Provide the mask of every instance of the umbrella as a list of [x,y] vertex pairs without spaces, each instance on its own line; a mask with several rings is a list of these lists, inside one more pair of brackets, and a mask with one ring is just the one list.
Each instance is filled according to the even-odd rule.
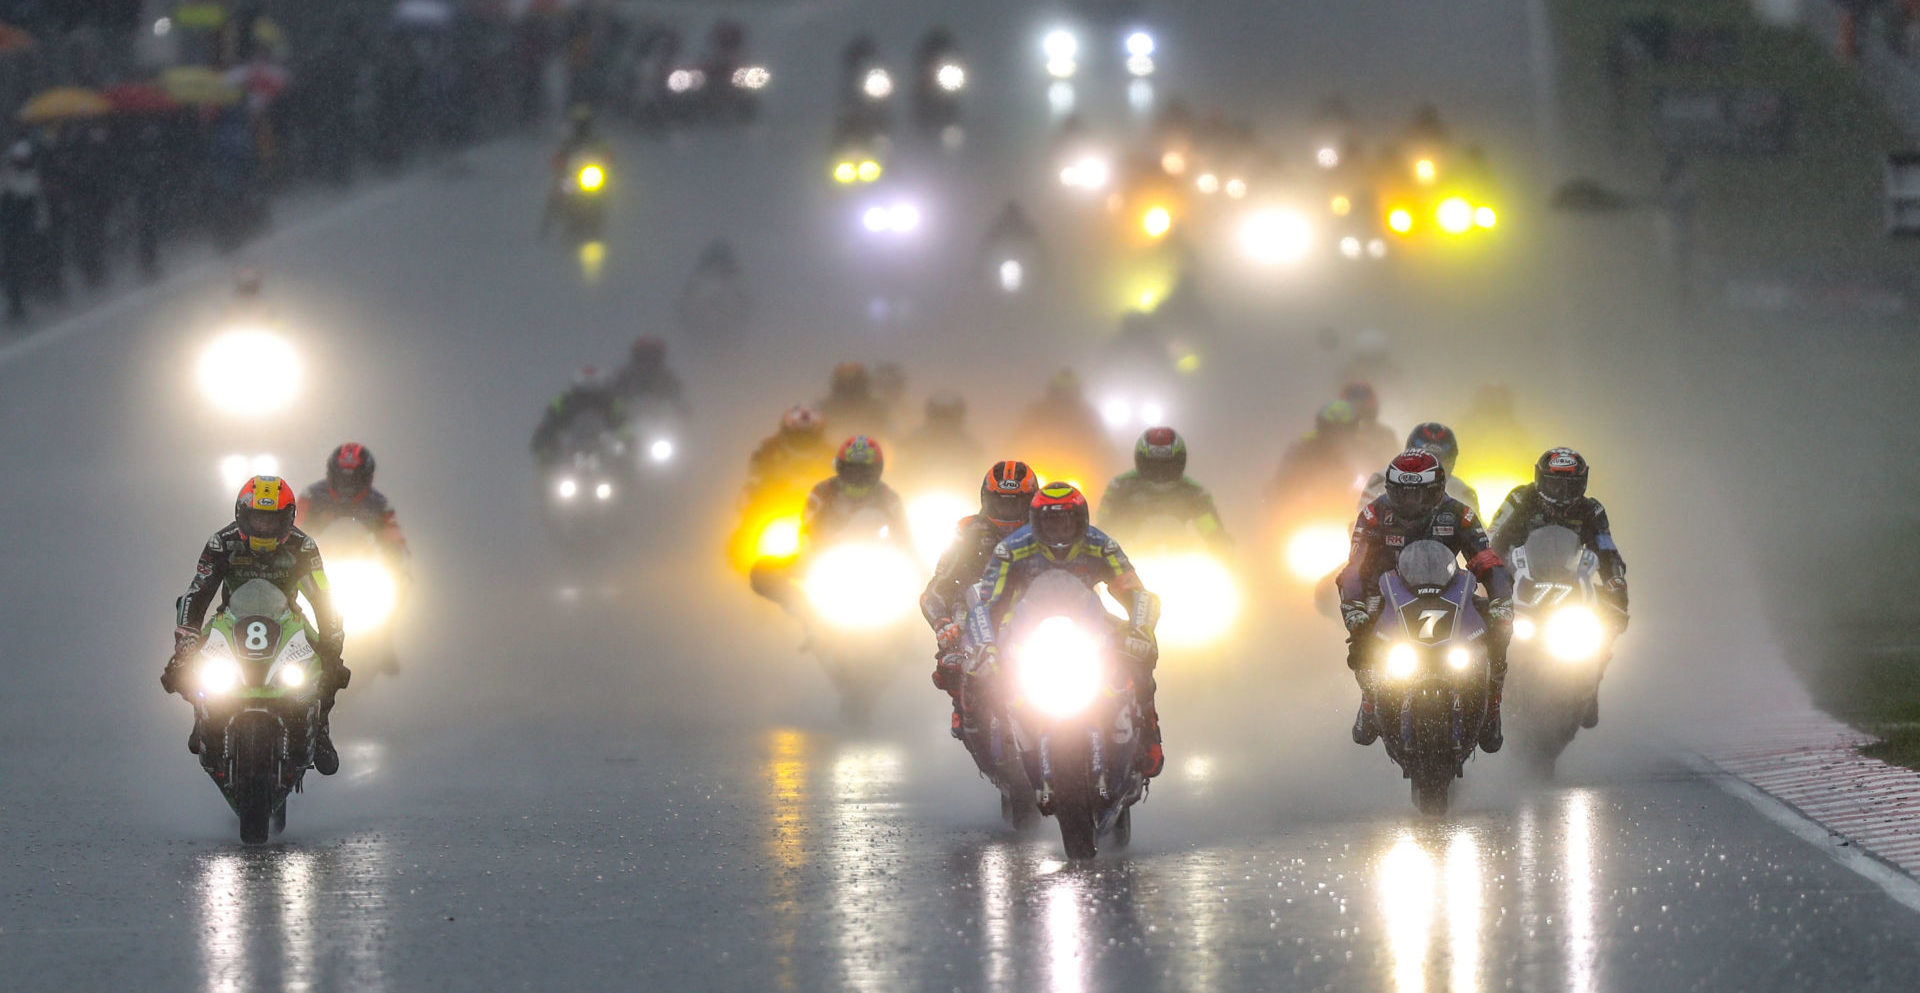
[[239,88],[231,84],[216,70],[200,66],[183,66],[166,70],[159,79],[159,85],[168,96],[183,104],[217,106],[231,105],[240,101],[242,94]]
[[166,90],[151,82],[123,82],[110,87],[104,91],[103,95],[113,112],[126,114],[165,113],[178,109],[181,105]]
[[112,109],[103,95],[91,90],[72,87],[61,87],[42,92],[28,100],[16,113],[16,120],[26,124],[39,124],[104,115]]
[[0,56],[12,54],[32,47],[35,42],[33,36],[24,30],[9,24],[0,23]]

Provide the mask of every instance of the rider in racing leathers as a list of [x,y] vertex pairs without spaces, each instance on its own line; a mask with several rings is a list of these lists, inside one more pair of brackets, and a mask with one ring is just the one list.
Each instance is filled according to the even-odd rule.
[[1119,543],[1090,525],[1087,499],[1072,485],[1055,482],[1043,487],[1033,500],[1028,523],[997,544],[981,581],[971,590],[967,637],[976,652],[962,684],[963,722],[971,726],[976,717],[976,701],[986,693],[998,671],[996,635],[1008,612],[1038,576],[1054,570],[1064,570],[1090,587],[1105,583],[1109,594],[1129,611],[1120,638],[1121,655],[1132,665],[1147,748],[1141,755],[1141,772],[1150,779],[1165,768],[1153,673],[1159,653],[1153,629],[1158,622],[1159,599],[1144,587]]
[[876,391],[873,377],[864,363],[853,361],[836,364],[831,374],[828,394],[816,407],[836,435],[865,435],[871,437],[890,437],[891,419],[887,403]]
[[1355,523],[1350,560],[1337,578],[1343,618],[1349,634],[1348,664],[1360,685],[1363,699],[1352,732],[1356,744],[1370,745],[1381,733],[1374,714],[1372,632],[1379,605],[1379,577],[1395,568],[1399,551],[1413,542],[1430,539],[1441,543],[1465,558],[1467,568],[1485,585],[1490,599],[1483,610],[1488,622],[1486,642],[1491,686],[1487,717],[1481,729],[1480,748],[1492,754],[1502,746],[1500,702],[1507,666],[1507,650],[1513,612],[1511,576],[1473,510],[1445,493],[1446,472],[1436,454],[1412,449],[1395,458],[1386,468],[1387,492],[1364,507]]
[[1382,424],[1379,419],[1380,407],[1377,393],[1369,383],[1362,381],[1351,381],[1342,388],[1341,399],[1347,402],[1355,414],[1355,443],[1369,463],[1378,464],[1390,459],[1402,449],[1396,432]]
[[[1490,536],[1493,549],[1504,558],[1513,548],[1524,544],[1532,531],[1555,524],[1575,532],[1584,547],[1594,550],[1598,560],[1598,600],[1617,613],[1611,626],[1623,633],[1629,621],[1629,601],[1625,562],[1611,534],[1607,512],[1598,500],[1586,495],[1590,467],[1582,455],[1567,447],[1547,450],[1535,464],[1535,481],[1512,489],[1493,519]],[[1587,729],[1598,725],[1597,692],[1582,722]]]
[[825,437],[823,420],[813,409],[804,405],[796,405],[784,413],[776,433],[762,440],[750,456],[744,492],[749,499],[784,486],[797,479],[816,480],[832,467],[835,451]]
[[[297,502],[291,486],[276,476],[254,476],[243,486],[235,502],[235,522],[215,533],[204,546],[186,592],[176,600],[175,648],[160,677],[165,692],[187,694],[183,681],[188,661],[200,647],[207,613],[217,594],[223,607],[235,588],[252,579],[264,579],[280,589],[291,603],[304,594],[313,611],[314,648],[323,671],[317,688],[321,695],[320,724],[314,731],[314,768],[325,776],[338,772],[339,757],[330,739],[329,718],[337,693],[348,685],[352,673],[340,660],[345,637],[341,620],[333,605],[319,550],[313,539],[295,525]],[[189,740],[189,751],[201,755],[206,745],[197,721]]]
[[352,520],[364,526],[375,538],[384,556],[404,568],[409,558],[409,551],[391,505],[386,496],[372,486],[376,463],[372,452],[360,443],[347,442],[333,450],[326,461],[326,479],[311,484],[300,497],[296,509],[296,525],[310,533],[319,533],[338,520]]
[[887,538],[912,554],[913,547],[903,501],[893,489],[881,481],[885,457],[877,441],[861,434],[846,440],[833,459],[834,475],[818,483],[809,494],[800,521],[798,554],[784,558],[764,558],[754,563],[749,576],[752,589],[798,617],[811,635],[813,622],[795,578],[799,566],[809,553],[841,532],[858,515],[869,510],[877,511],[885,521]]
[[1205,488],[1184,474],[1188,455],[1185,440],[1170,426],[1149,428],[1138,440],[1134,450],[1135,470],[1120,475],[1110,483],[1100,502],[1100,525],[1106,532],[1128,534],[1154,516],[1167,515],[1189,525],[1211,545],[1219,549],[1229,543],[1212,497]]
[[1026,463],[1008,460],[994,464],[982,481],[980,512],[959,522],[953,542],[941,557],[920,600],[922,614],[936,635],[934,685],[953,697],[952,734],[960,738],[962,654],[967,591],[979,581],[996,546],[1028,521],[1032,499],[1038,488],[1038,478]]
[[532,438],[531,446],[537,465],[551,466],[569,453],[560,450],[561,434],[576,421],[590,417],[598,419],[608,433],[622,434],[627,421],[627,410],[618,393],[591,365],[577,373],[569,389],[549,404]]
[[666,363],[666,344],[660,338],[648,335],[636,338],[630,348],[628,362],[612,373],[610,388],[628,406],[636,406],[644,401],[656,399],[670,404],[678,414],[686,415],[687,407],[683,383]]

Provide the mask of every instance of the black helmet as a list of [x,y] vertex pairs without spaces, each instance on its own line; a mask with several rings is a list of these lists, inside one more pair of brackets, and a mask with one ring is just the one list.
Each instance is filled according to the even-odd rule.
[[1134,462],[1139,475],[1150,482],[1161,483],[1175,482],[1183,478],[1188,455],[1184,439],[1171,427],[1160,426],[1150,428],[1142,434],[1135,447]]
[[1544,452],[1535,465],[1535,487],[1544,501],[1556,506],[1566,506],[1584,497],[1589,475],[1589,464],[1579,453],[1570,448],[1558,447]]
[[1411,450],[1422,450],[1434,453],[1448,472],[1452,472],[1459,454],[1459,445],[1457,437],[1451,428],[1438,422],[1427,422],[1416,426],[1406,439],[1406,449]]

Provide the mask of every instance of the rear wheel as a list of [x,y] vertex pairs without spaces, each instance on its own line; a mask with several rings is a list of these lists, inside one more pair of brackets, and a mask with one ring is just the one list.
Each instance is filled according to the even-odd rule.
[[263,844],[269,839],[278,791],[279,774],[277,749],[278,731],[268,719],[244,720],[234,735],[233,775],[232,782],[235,809],[239,816],[241,840],[247,844]]

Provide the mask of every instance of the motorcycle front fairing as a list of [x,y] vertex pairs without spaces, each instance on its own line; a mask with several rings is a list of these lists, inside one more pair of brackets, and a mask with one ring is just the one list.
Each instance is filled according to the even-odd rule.
[[[1424,699],[1436,698],[1449,714],[1450,760],[1458,770],[1475,747],[1485,713],[1489,675],[1485,651],[1486,623],[1474,603],[1475,577],[1469,572],[1457,569],[1444,588],[1413,588],[1396,572],[1388,572],[1380,579],[1381,611],[1374,630],[1385,655],[1396,646],[1410,646],[1417,659],[1417,669],[1404,679],[1392,678],[1385,657],[1375,667],[1384,742],[1391,757],[1411,776],[1410,764],[1423,759],[1415,719],[1415,706]],[[1467,652],[1467,665],[1457,668],[1447,659],[1455,650]]]

